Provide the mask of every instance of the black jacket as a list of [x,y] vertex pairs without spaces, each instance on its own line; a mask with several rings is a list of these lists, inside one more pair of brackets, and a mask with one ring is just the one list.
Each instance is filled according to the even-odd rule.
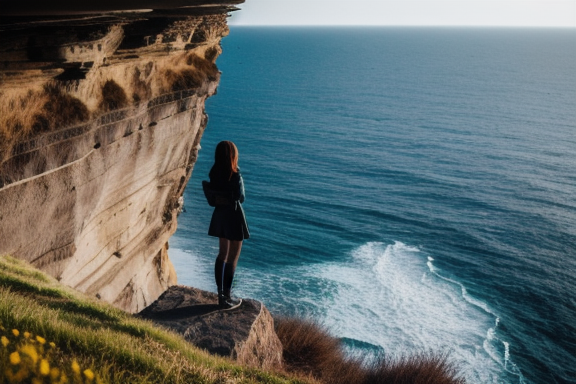
[[249,230],[242,204],[245,199],[245,193],[243,179],[240,172],[233,174],[230,180],[210,176],[210,188],[217,191],[216,203],[210,224],[208,234],[211,236],[232,240],[241,241],[250,237]]

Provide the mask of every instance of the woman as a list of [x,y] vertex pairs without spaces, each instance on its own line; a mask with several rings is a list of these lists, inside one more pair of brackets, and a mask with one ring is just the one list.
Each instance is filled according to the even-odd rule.
[[245,199],[243,181],[238,164],[238,150],[232,141],[222,141],[217,145],[215,153],[215,162],[209,173],[210,181],[210,187],[215,193],[215,207],[209,228],[208,235],[219,238],[219,252],[215,264],[215,278],[218,290],[218,302],[220,306],[229,309],[238,307],[241,303],[241,299],[231,298],[231,289],[235,271],[242,245],[243,240],[249,238],[249,231],[244,212],[241,204]]

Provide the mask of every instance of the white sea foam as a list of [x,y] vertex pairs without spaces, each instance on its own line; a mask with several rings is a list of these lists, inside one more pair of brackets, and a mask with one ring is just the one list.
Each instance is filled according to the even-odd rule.
[[203,290],[214,291],[213,263],[207,263],[205,259],[199,256],[198,253],[191,250],[184,250],[172,247],[170,249],[170,258],[177,272],[178,282],[181,284],[192,286]]
[[[409,354],[418,351],[449,351],[451,357],[462,367],[468,383],[499,383],[504,369],[515,374],[518,369],[506,369],[513,366],[509,354],[509,345],[497,337],[498,318],[486,303],[470,295],[461,283],[442,276],[440,270],[433,265],[434,259],[415,247],[396,242],[390,245],[374,242],[360,246],[352,252],[352,259],[350,263],[329,264],[319,271],[319,277],[337,282],[337,292],[329,304],[324,322],[340,336],[382,346],[388,354],[396,355]],[[518,382],[523,382],[520,375]]]

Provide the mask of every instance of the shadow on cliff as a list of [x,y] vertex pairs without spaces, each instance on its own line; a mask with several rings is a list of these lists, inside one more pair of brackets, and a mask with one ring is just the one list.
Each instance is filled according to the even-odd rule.
[[152,320],[176,320],[191,317],[201,316],[206,315],[210,313],[215,312],[222,309],[216,304],[197,304],[188,306],[175,308],[156,312],[150,314],[146,317]]

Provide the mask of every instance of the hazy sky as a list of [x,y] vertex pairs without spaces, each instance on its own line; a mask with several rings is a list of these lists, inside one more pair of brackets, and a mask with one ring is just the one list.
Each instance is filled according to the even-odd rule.
[[576,0],[344,0],[248,0],[239,6],[242,10],[234,13],[230,21],[230,25],[432,25],[515,26],[565,26],[576,27]]

